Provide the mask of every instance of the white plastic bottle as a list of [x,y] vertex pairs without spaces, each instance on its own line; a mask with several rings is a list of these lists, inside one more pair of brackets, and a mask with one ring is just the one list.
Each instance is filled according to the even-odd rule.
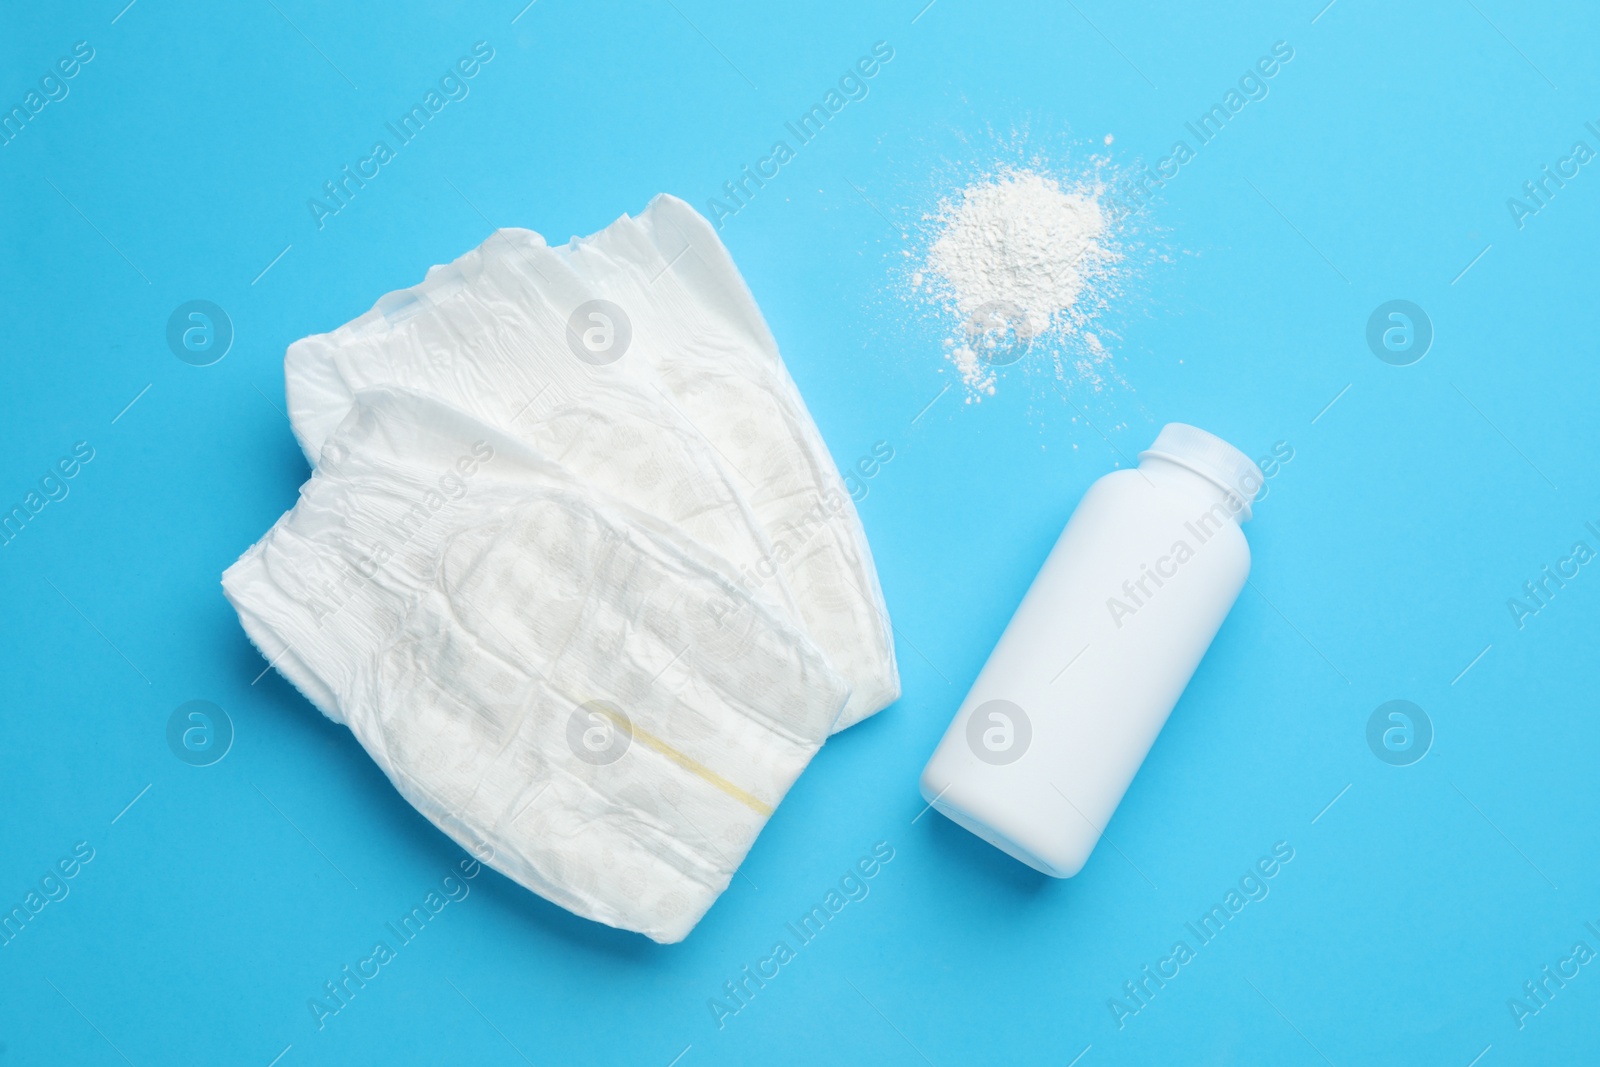
[[1135,469],[1118,470],[1099,479],[1087,491],[987,661],[921,777],[921,794],[936,810],[1018,859],[1053,877],[1071,877],[1081,869],[1247,579],[1251,553],[1241,528],[1263,479],[1257,465],[1227,442],[1192,426],[1166,425]]

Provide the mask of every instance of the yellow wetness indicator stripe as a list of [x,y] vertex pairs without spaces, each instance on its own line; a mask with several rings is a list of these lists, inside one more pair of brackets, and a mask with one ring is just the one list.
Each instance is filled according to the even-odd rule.
[[775,813],[773,808],[727,779],[678,750],[667,742],[642,729],[603,703],[596,702],[595,708],[611,720],[616,728],[630,734],[636,740],[664,756],[764,817],[770,817]]

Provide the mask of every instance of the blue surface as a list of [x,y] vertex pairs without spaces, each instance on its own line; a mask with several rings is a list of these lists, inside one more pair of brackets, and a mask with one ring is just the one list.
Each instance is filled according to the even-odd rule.
[[[1507,602],[1581,540],[1600,550],[1593,320],[1600,164],[1587,164],[1519,227],[1506,203],[1581,140],[1600,150],[1594,10],[1493,0],[1206,5],[900,3],[716,4],[703,0],[396,3],[357,11],[300,0],[98,2],[8,10],[0,38],[0,101],[9,109],[82,40],[94,54],[0,153],[0,286],[7,324],[0,432],[0,505],[18,504],[79,441],[94,453],[0,553],[5,771],[0,776],[0,903],[10,909],[66,860],[51,901],[0,952],[0,1064],[640,1063],[1525,1064],[1587,1061],[1600,1045],[1600,964],[1589,963],[1519,1024],[1508,1002],[1581,943],[1600,951],[1596,687],[1600,580],[1587,565],[1520,627]],[[464,858],[396,795],[357,745],[263,667],[218,589],[219,573],[290,504],[307,472],[282,413],[285,345],[340,323],[508,224],[564,240],[673,191],[701,207],[879,40],[895,59],[723,230],[840,465],[888,440],[895,450],[860,504],[898,632],[905,698],[827,745],[777,813],[730,889],[685,944],[666,948],[574,918],[486,871],[320,1029],[307,1004]],[[1208,427],[1254,454],[1293,448],[1248,530],[1256,555],[1247,589],[1082,876],[1047,881],[923,809],[914,779],[1077,498],[1174,418]],[[1135,275],[1102,323],[1126,383],[1090,395],[1014,369],[993,400],[971,407],[945,386],[939,321],[906,308],[896,285],[904,239],[961,168],[1013,152],[1012,130],[1068,172],[1105,153],[1124,173],[1158,160],[1278,40],[1295,58],[1163,190],[1142,220]],[[481,40],[494,59],[320,231],[306,203]],[[869,888],[720,1028],[709,1005],[880,841],[894,851]],[[201,298],[224,307],[236,333],[225,359],[201,368],[174,359],[164,337],[174,308]],[[1436,334],[1424,360],[1393,367],[1367,348],[1367,317],[1392,298],[1424,307]],[[1368,748],[1368,717],[1393,698],[1424,708],[1435,737],[1421,762],[1393,767]],[[225,708],[234,738],[220,762],[186,766],[166,741],[173,710],[194,699]],[[1280,841],[1294,856],[1209,945],[1186,931]],[[1183,939],[1195,955],[1133,1014],[1124,989]]]

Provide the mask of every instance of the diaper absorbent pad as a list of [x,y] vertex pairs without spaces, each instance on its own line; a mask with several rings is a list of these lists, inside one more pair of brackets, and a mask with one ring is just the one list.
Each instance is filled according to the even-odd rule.
[[224,575],[224,589],[259,651],[328,717],[347,726],[405,798],[456,842],[522,885],[575,913],[668,943],[683,939],[726,886],[767,818],[828,735],[878,711],[900,695],[890,625],[866,540],[850,498],[751,295],[711,226],[683,202],[664,196],[595,235],[553,249],[532,231],[507,229],[341,328],[291,345],[285,365],[291,424],[315,471],[295,506]]
[[[354,390],[336,429],[317,441],[317,465],[297,504],[223,576],[224,589],[259,650],[329,717],[346,724],[404,797],[444,832],[523,886],[580,915],[671,943],[684,937],[725,887],[769,815],[835,725],[851,687],[813,636],[776,601],[753,594],[730,559],[690,534],[694,493],[719,502],[726,487],[675,471],[660,480],[690,482],[661,494],[649,477],[609,479],[675,516],[672,521],[595,486],[564,463],[469,412],[401,388]],[[611,436],[645,432],[651,417],[623,420],[604,403],[591,408]],[[546,427],[551,440],[582,441],[583,433]],[[682,429],[669,423],[652,439],[666,442]]]
[[[881,709],[900,695],[891,631],[872,557],[851,500],[746,285],[708,222],[676,197],[660,196],[637,218],[625,217],[589,238],[550,248],[536,232],[506,228],[411,289],[389,294],[365,315],[332,332],[291,345],[286,361],[286,388],[294,431],[314,465],[360,389],[393,385],[439,398],[568,466],[584,483],[679,529],[732,564],[736,586],[766,607],[789,615],[848,684],[851,693],[835,728],[842,729]],[[597,305],[610,332],[608,348],[598,354],[582,347],[587,310]],[[732,598],[706,607],[714,617],[738,608]]]

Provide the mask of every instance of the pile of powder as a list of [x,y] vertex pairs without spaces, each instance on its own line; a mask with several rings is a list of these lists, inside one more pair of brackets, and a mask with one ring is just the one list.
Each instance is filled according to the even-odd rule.
[[927,221],[935,235],[927,249],[923,270],[912,277],[913,287],[925,287],[960,324],[959,333],[948,342],[951,358],[969,391],[969,401],[995,393],[996,368],[1019,359],[1034,345],[1055,349],[1058,375],[1067,373],[1058,351],[1070,334],[1082,333],[1081,353],[1070,362],[1081,373],[1108,357],[1098,338],[1082,330],[1103,301],[1105,287],[1120,256],[1112,240],[1113,218],[1101,200],[1105,187],[1088,184],[1068,189],[1047,175],[1025,168],[1010,168],[981,179],[940,204]]

